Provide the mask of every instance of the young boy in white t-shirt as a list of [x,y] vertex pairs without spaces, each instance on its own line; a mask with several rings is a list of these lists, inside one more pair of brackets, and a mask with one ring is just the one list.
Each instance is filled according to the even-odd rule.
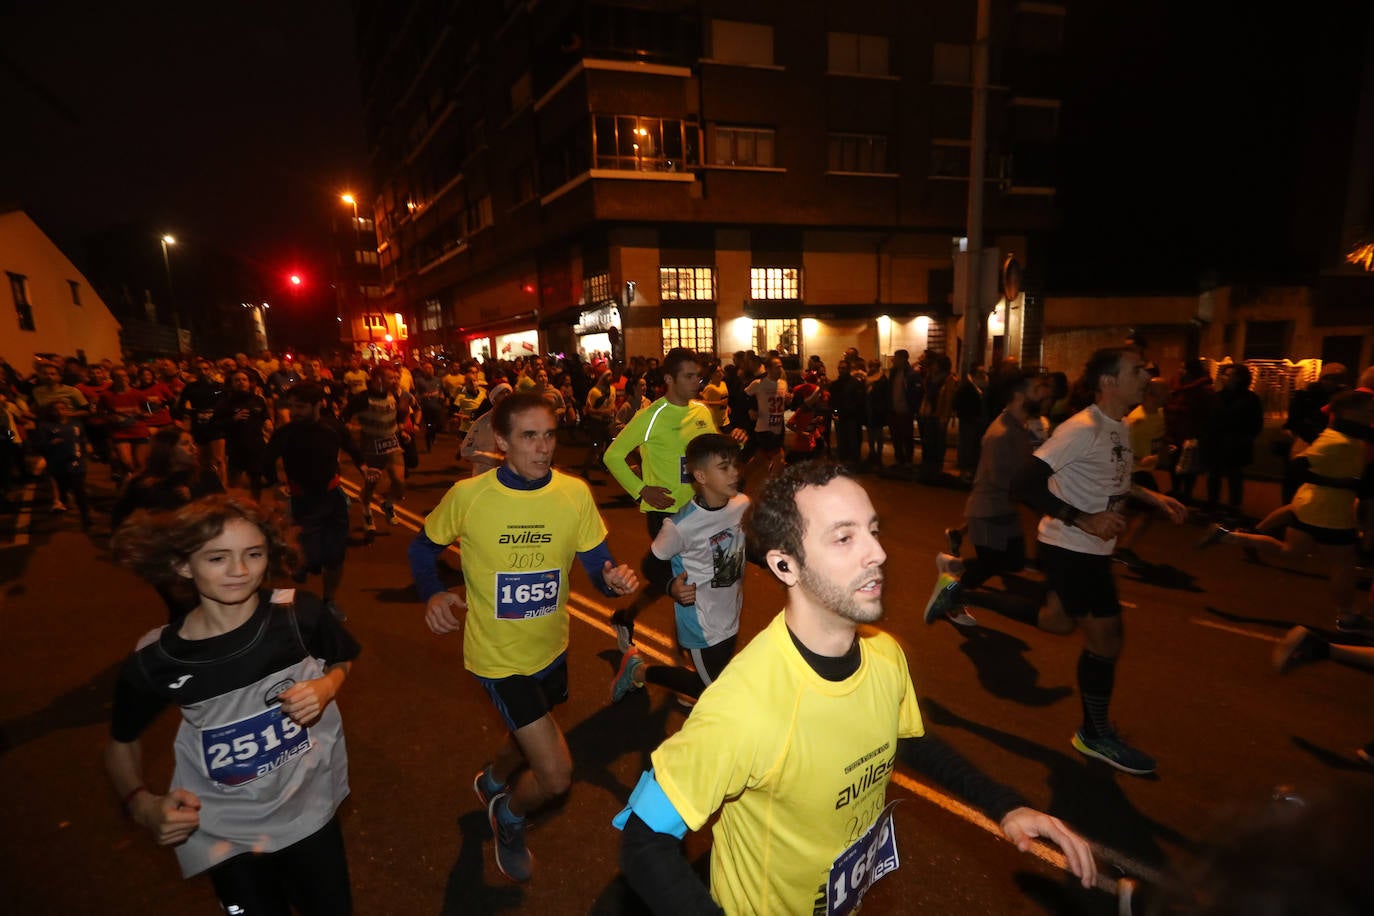
[[684,462],[694,481],[695,497],[663,525],[650,547],[655,557],[669,562],[673,577],[665,586],[674,600],[678,643],[690,654],[693,668],[647,664],[633,644],[625,653],[610,692],[614,703],[646,683],[655,683],[693,700],[717,678],[734,653],[739,624],[746,546],[741,522],[750,499],[739,492],[738,444],[728,435],[713,433],[698,436],[687,445]]

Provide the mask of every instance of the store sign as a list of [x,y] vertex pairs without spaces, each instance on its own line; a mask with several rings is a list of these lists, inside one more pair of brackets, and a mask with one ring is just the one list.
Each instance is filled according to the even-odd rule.
[[593,333],[604,333],[613,328],[620,329],[619,308],[611,303],[600,307],[582,312],[573,331],[579,335]]

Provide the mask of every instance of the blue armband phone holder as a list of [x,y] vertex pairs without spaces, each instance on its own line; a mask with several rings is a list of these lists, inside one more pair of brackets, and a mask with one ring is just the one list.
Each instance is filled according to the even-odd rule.
[[622,831],[632,813],[636,815],[655,832],[670,835],[681,840],[689,828],[657,782],[652,769],[641,774],[641,778],[632,792],[626,807],[613,818],[613,826]]

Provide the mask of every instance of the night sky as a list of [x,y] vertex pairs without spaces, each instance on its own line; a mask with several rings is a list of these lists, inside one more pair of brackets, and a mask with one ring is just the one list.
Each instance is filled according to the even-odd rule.
[[[243,259],[270,278],[298,267],[328,278],[328,227],[341,189],[360,183],[365,164],[350,5],[339,1],[95,4],[48,0],[0,0],[0,101],[7,125],[0,149],[0,201],[20,203],[70,252],[83,235],[128,223],[164,227],[189,245],[207,244]],[[1158,2],[1145,4],[1071,3],[1065,57],[1073,74],[1061,121],[1062,227],[1041,266],[1050,289],[1190,290],[1203,279],[1276,278],[1311,269],[1329,251],[1346,163],[1329,161],[1342,136],[1348,139],[1366,4],[1328,4],[1301,9],[1235,5],[1237,16],[1205,3]]]

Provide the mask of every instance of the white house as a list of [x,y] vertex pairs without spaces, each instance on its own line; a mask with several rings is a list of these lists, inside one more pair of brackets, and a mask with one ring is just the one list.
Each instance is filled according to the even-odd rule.
[[17,208],[0,212],[0,270],[4,275],[5,286],[0,289],[0,355],[21,372],[31,371],[34,354],[53,354],[60,357],[84,355],[89,362],[107,358],[118,359],[121,353],[119,338],[120,325],[81,272],[27,214]]

